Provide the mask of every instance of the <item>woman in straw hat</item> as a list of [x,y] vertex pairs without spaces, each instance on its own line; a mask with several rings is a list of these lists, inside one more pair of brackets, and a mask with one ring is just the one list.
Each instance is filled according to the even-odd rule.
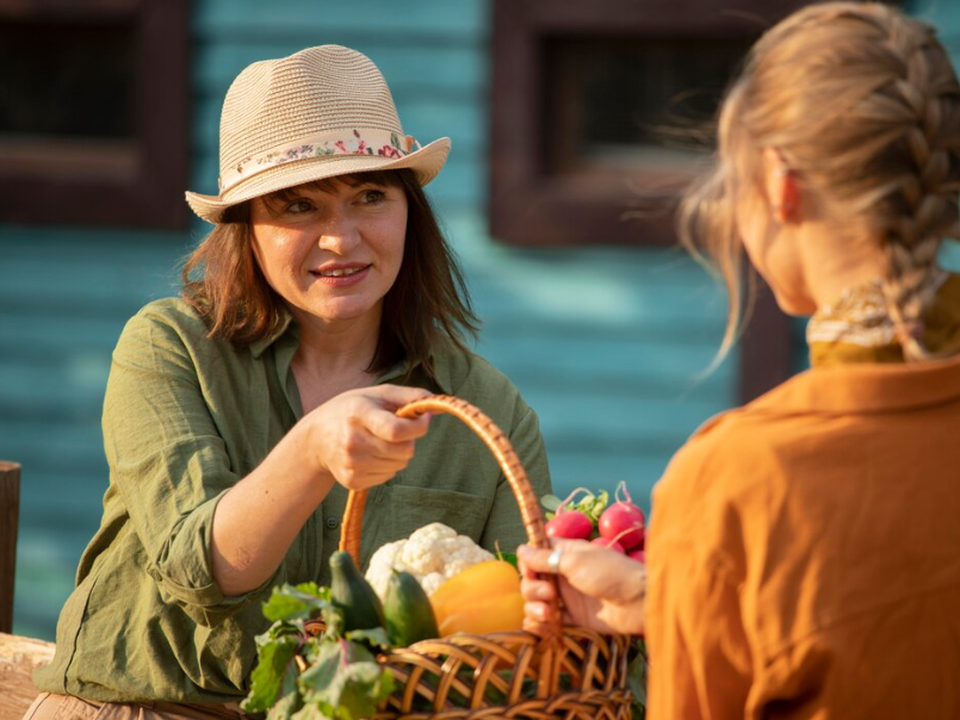
[[454,393],[484,409],[510,437],[540,494],[550,491],[546,460],[536,417],[506,378],[464,346],[463,333],[477,327],[456,265],[421,187],[438,175],[450,147],[446,137],[423,147],[403,132],[389,91],[377,67],[361,53],[339,46],[322,46],[249,66],[235,80],[225,98],[221,122],[220,195],[186,194],[191,208],[215,227],[186,263],[182,298],[152,302],[127,324],[116,349],[104,405],[104,441],[111,472],[101,528],[81,558],[77,586],[60,616],[55,660],[35,677],[44,692],[27,715],[35,719],[99,714],[190,718],[236,716],[255,660],[254,637],[268,626],[260,606],[277,583],[329,582],[328,556],[336,549],[347,490],[371,487],[363,529],[362,557],[430,522],[442,522],[486,547],[510,550],[523,538],[519,510],[496,462],[458,422],[439,422],[427,435],[428,418],[398,419],[393,410],[433,392]]
[[[724,351],[736,335],[740,246],[789,314],[813,315],[807,329],[813,367],[742,409],[724,414],[705,424],[675,457],[655,490],[647,553],[649,577],[645,624],[650,660],[648,717],[657,720],[695,718],[960,718],[960,493],[957,488],[960,447],[954,438],[960,421],[960,278],[937,265],[938,248],[945,237],[956,237],[960,183],[960,87],[948,56],[931,28],[882,3],[826,3],[802,9],[767,32],[757,43],[720,112],[718,167],[685,198],[680,233],[690,246],[707,248],[722,270],[733,298]],[[520,551],[527,570],[560,572],[563,597],[575,622],[637,632],[644,602],[643,572],[609,551],[566,542],[553,551]],[[530,579],[524,585],[531,628],[544,621],[552,587]]]

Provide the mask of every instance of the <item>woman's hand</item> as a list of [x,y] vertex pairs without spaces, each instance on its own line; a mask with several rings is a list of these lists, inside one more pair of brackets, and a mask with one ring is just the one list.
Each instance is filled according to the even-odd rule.
[[387,481],[408,464],[413,454],[415,440],[427,432],[429,416],[412,419],[399,419],[394,411],[407,403],[432,395],[427,390],[389,385],[382,385],[344,392],[304,416],[281,440],[258,467],[227,492],[218,503],[213,520],[211,551],[213,575],[221,590],[230,597],[257,588],[275,572],[298,532],[336,482],[350,489],[363,489]]
[[536,575],[557,572],[562,610],[562,622],[592,629],[602,633],[642,634],[643,630],[643,615],[646,581],[644,565],[611,550],[582,540],[555,540],[552,548],[560,551],[558,568],[551,568],[548,559],[553,551],[523,545],[518,548],[518,558],[523,577],[521,587],[525,602],[525,629],[543,635],[550,619],[550,602],[556,596],[554,584]]
[[351,490],[361,490],[387,481],[406,466],[414,455],[415,440],[426,435],[431,417],[426,415],[413,419],[397,418],[395,411],[408,403],[430,396],[430,392],[423,389],[384,384],[345,392],[318,407],[302,419],[308,429],[305,454],[313,457],[318,471],[330,474],[337,483]]

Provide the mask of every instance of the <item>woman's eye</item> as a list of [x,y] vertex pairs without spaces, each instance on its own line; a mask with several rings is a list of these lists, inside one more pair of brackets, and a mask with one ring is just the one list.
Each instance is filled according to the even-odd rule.
[[312,204],[306,200],[301,199],[293,202],[287,206],[287,212],[297,214],[308,212],[313,208]]
[[376,204],[385,199],[385,192],[378,189],[369,189],[364,191],[362,197],[362,201],[366,204]]

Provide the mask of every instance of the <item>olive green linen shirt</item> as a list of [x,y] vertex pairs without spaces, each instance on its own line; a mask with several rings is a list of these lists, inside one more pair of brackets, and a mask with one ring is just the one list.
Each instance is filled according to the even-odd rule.
[[[298,325],[289,318],[273,336],[241,351],[222,340],[208,338],[204,322],[182,299],[165,299],[149,304],[127,323],[115,350],[104,403],[103,432],[110,473],[101,526],[80,559],[76,587],[63,608],[58,624],[56,658],[34,673],[38,688],[100,701],[230,702],[244,697],[255,658],[254,637],[269,627],[260,609],[275,584],[311,581],[329,585],[328,557],[336,548],[347,492],[338,485],[303,526],[276,572],[262,587],[238,597],[225,597],[212,577],[209,549],[213,514],[221,496],[256,467],[303,413],[290,363],[299,342]],[[362,526],[362,564],[383,543],[402,538],[428,522],[441,521],[490,549],[512,550],[525,536],[512,491],[488,449],[466,426],[451,416],[437,416],[408,467],[389,482],[370,491]],[[461,351],[445,340],[433,353],[436,381],[430,381],[418,366],[407,384],[461,397],[482,409],[509,436],[539,496],[550,491],[548,467],[537,418],[507,378],[480,357]],[[384,373],[377,382],[399,382],[408,369],[402,364]]]

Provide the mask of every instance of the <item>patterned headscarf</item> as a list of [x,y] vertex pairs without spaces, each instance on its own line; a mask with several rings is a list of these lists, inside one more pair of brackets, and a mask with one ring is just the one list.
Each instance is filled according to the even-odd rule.
[[[806,333],[812,366],[818,367],[857,362],[904,362],[897,329],[889,316],[879,280],[846,290],[835,304],[821,308],[810,318]],[[935,353],[952,350],[960,351],[960,276],[943,271],[938,280],[937,296],[926,314],[924,327],[920,330],[925,346]]]

